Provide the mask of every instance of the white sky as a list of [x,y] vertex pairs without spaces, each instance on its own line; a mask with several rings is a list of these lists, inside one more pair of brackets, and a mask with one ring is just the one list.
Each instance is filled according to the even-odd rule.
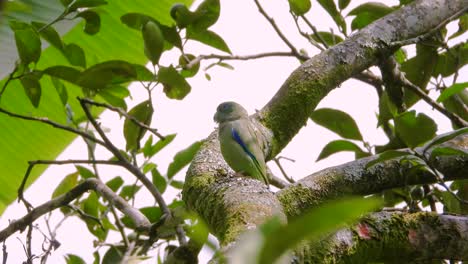
[[[176,140],[152,159],[163,174],[176,152],[207,136],[216,126],[212,118],[218,103],[230,100],[240,103],[251,113],[263,107],[270,99],[288,76],[299,64],[295,58],[267,58],[253,61],[227,62],[236,67],[234,71],[219,67],[208,70],[213,80],[207,81],[201,71],[195,78],[189,79],[193,91],[182,101],[170,100],[162,93],[162,87],[158,88],[153,97],[155,112],[152,125],[163,134],[178,133]],[[271,51],[288,51],[287,47],[279,38],[266,21],[258,12],[252,0],[227,1],[223,0],[220,19],[211,29],[221,35],[228,44],[234,55],[246,55]],[[290,176],[299,179],[323,168],[344,163],[353,159],[355,154],[347,153],[338,154],[317,163],[315,161],[325,144],[340,137],[309,121],[306,125],[280,155],[296,160],[295,163],[283,161],[283,166]],[[377,97],[374,88],[357,81],[349,80],[333,91],[317,107],[329,107],[342,110],[354,117],[366,141],[374,145],[387,143],[383,133],[376,128]],[[63,255],[71,253],[81,256],[88,262],[93,262],[92,238],[89,234],[85,225],[75,217],[66,221],[58,232],[58,240],[63,244],[49,259],[49,263],[65,263]],[[313,48],[296,33],[296,29],[292,19],[288,13],[289,8],[286,0],[280,1],[261,1],[267,11],[275,20],[282,30],[298,49],[305,48],[310,55],[318,54],[317,49]],[[36,205],[48,200],[60,180],[66,175],[74,171],[73,166],[56,166],[48,169],[43,176],[32,185],[26,193],[26,197]],[[124,148],[125,144],[121,131],[122,123],[114,113],[104,112],[101,120],[111,131],[109,136],[119,147]],[[315,1],[308,17],[320,31],[327,31],[331,28],[338,32],[331,19]],[[25,241],[23,234],[16,233],[8,239],[7,248],[10,264],[26,258],[20,240]],[[77,139],[58,159],[83,158],[88,157],[81,139]],[[432,111],[425,103],[418,103],[416,109],[427,112],[435,119],[439,126],[438,134],[450,130],[449,121],[438,113]],[[7,220],[21,217],[24,213],[23,206],[16,204],[9,207],[2,216],[1,228],[6,225]],[[133,177],[117,168],[103,167],[99,170],[104,181],[119,175],[133,181]],[[195,43],[187,47],[186,52],[197,54],[222,53]],[[143,89],[137,85],[132,85],[130,89],[135,102],[129,102],[129,109],[144,97]],[[137,200],[137,205],[153,205],[146,201],[154,201],[151,197],[145,194]],[[35,253],[40,253],[41,235],[36,233],[34,240],[36,247]],[[178,58],[166,54],[162,61],[167,65]],[[353,0],[343,15],[363,1]],[[270,162],[269,166],[276,175],[280,175],[276,165]],[[100,149],[97,154],[103,159],[111,157]],[[202,263],[208,261],[205,250],[200,258]],[[398,1],[381,1],[390,6]],[[58,213],[53,219],[57,221],[62,214]],[[181,173],[176,177],[183,178],[185,173]],[[460,78],[466,78],[466,74],[460,74]],[[169,200],[176,194],[171,193]],[[42,228],[46,230],[41,219]]]

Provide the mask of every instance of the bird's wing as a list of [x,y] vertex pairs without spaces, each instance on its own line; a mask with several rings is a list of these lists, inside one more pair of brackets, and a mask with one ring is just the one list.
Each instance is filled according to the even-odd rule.
[[[243,150],[252,160],[256,168],[259,172],[264,182],[268,185],[268,179],[265,172],[265,167],[263,155],[256,138],[251,129],[248,123],[244,123],[246,127],[242,129],[237,129],[235,126],[231,127],[231,135],[234,141],[240,145]],[[260,157],[262,160],[258,161]],[[245,121],[248,122],[250,121]]]

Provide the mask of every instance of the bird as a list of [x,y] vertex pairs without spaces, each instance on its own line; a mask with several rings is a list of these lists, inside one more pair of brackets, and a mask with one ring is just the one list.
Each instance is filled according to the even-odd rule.
[[239,104],[235,102],[229,101],[220,103],[214,116],[214,121],[219,124],[218,136],[222,155],[229,166],[237,173],[257,179],[264,182],[268,186],[269,182],[267,176],[265,158],[258,139],[254,131],[252,122],[249,119],[247,111]]

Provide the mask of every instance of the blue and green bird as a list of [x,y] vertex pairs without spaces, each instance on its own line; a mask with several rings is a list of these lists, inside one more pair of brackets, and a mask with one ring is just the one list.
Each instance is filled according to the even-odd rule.
[[220,142],[221,152],[228,165],[236,172],[262,181],[267,185],[269,183],[266,170],[265,158],[258,139],[254,131],[252,122],[250,120],[247,112],[240,104],[233,102],[224,102],[217,107],[217,111],[214,117],[214,121],[219,123],[218,137]]

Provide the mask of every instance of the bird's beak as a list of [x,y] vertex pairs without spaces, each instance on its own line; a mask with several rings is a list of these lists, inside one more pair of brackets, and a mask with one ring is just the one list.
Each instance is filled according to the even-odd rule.
[[220,123],[219,122],[218,120],[219,120],[218,116],[218,112],[216,112],[213,118],[213,119],[216,123]]

